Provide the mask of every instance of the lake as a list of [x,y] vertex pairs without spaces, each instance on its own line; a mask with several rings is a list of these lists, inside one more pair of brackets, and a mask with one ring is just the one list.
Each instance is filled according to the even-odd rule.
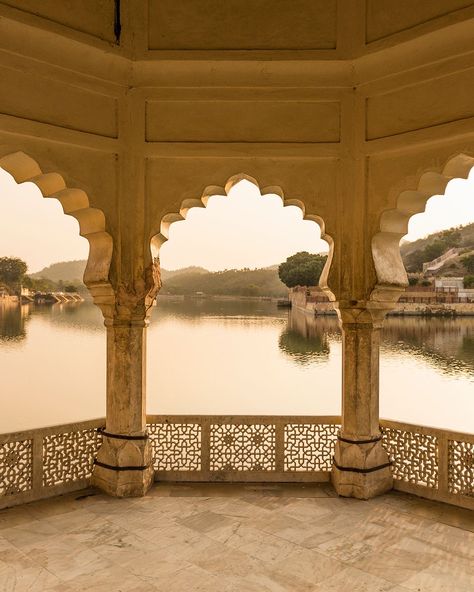
[[[336,317],[313,317],[305,313],[278,309],[274,302],[191,299],[172,301],[161,298],[154,309],[148,333],[148,412],[156,414],[195,414],[312,415],[340,414],[341,366],[341,339]],[[105,413],[105,333],[100,312],[92,303],[40,306],[0,305],[0,358],[1,400],[0,433],[102,417]],[[385,323],[381,356],[380,413],[383,418],[474,433],[474,317],[451,319],[413,317],[409,318],[391,317]]]

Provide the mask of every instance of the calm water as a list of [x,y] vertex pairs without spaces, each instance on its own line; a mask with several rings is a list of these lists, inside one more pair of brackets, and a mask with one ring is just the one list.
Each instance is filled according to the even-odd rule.
[[[153,314],[148,340],[148,409],[150,413],[319,415],[340,413],[341,365],[341,341],[336,319],[332,317],[315,319],[303,313],[278,310],[274,303],[200,300],[160,301]],[[0,306],[0,363],[1,397],[0,433],[103,416],[105,407],[105,335],[100,312],[92,303],[49,307]],[[474,432],[474,318],[455,319],[391,318],[386,323],[381,359],[381,417],[421,424]]]

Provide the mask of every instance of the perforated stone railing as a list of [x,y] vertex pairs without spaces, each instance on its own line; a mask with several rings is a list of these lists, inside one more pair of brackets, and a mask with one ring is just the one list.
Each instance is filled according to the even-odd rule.
[[104,419],[83,422],[0,435],[0,508],[82,489],[89,484],[94,459],[102,438],[97,428],[104,424]]
[[331,468],[334,446],[340,426],[340,418],[332,416],[315,417],[227,416],[198,416],[194,417],[172,416],[148,416],[149,432],[155,452],[155,480],[216,481],[265,481],[269,482],[300,481],[328,481]]
[[392,462],[395,489],[436,500],[474,509],[474,435],[383,420],[381,424],[384,445]]
[[[148,431],[155,455],[155,480],[160,481],[311,482],[329,481],[335,443],[340,425],[340,417],[202,416],[153,416],[148,416]],[[102,438],[98,429],[104,425],[104,419],[0,435],[0,508],[82,489],[89,485],[94,459]],[[392,461],[395,489],[468,508],[474,509],[474,435],[454,432],[382,420],[383,442]]]

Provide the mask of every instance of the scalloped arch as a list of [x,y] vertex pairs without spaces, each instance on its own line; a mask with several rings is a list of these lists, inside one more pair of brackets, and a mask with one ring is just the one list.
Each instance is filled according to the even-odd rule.
[[206,208],[210,198],[216,195],[227,196],[232,188],[240,182],[245,180],[256,186],[262,196],[270,194],[275,194],[281,198],[283,207],[292,206],[300,207],[304,220],[309,220],[315,222],[321,228],[321,238],[327,242],[329,246],[329,253],[327,261],[320,278],[320,286],[327,294],[332,301],[336,299],[328,286],[327,282],[333,256],[334,247],[333,249],[334,242],[331,236],[326,233],[324,220],[320,216],[306,212],[305,204],[301,200],[295,199],[286,199],[283,190],[280,186],[268,186],[261,189],[259,183],[255,178],[244,173],[240,173],[230,177],[226,182],[224,186],[212,185],[206,186],[200,198],[188,199],[183,200],[178,212],[166,214],[161,220],[159,232],[153,234],[150,240],[152,256],[155,259],[159,257],[159,251],[164,242],[168,241],[169,235],[169,227],[175,222],[182,221],[186,219],[188,211],[192,208]]
[[448,182],[456,178],[467,178],[470,171],[474,166],[474,157],[461,153],[450,158],[440,170],[429,171],[422,174],[419,179],[416,189],[402,191],[397,198],[397,207],[383,212],[380,219],[380,231],[372,238],[372,253],[377,276],[378,287],[388,286],[404,287],[408,284],[407,276],[401,256],[399,245],[401,239],[408,231],[408,221],[414,215],[425,211],[427,201],[434,195],[443,195]]
[[73,217],[79,222],[80,235],[88,240],[90,247],[88,260],[84,276],[84,281],[89,288],[100,285],[109,285],[109,273],[113,248],[113,238],[105,229],[105,216],[101,209],[90,207],[87,194],[81,189],[67,187],[65,180],[58,172],[43,173],[37,161],[23,152],[19,151],[0,157],[0,167],[10,174],[18,184],[26,182],[32,182],[38,187],[44,197],[50,197],[55,198],[61,203],[64,213]]

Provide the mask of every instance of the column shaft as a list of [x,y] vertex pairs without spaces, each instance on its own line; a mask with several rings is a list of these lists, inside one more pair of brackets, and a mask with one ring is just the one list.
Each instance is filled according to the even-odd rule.
[[380,310],[374,311],[365,309],[339,311],[342,331],[343,349],[343,363],[342,426],[336,445],[332,477],[333,484],[340,495],[365,499],[375,496],[392,488],[393,483],[389,459],[382,445],[379,423],[379,360],[380,334],[383,315]]
[[139,496],[144,495],[153,482],[153,457],[152,448],[146,433],[146,391],[145,384],[146,362],[146,319],[107,319],[107,399],[106,426],[103,435],[103,443],[98,453],[91,483],[110,494],[119,497]]
[[107,396],[106,431],[114,433],[124,433],[132,435],[143,434],[146,428],[146,328],[145,323],[133,324],[128,323],[118,324],[112,324],[107,325]]
[[379,360],[380,328],[371,324],[342,323],[343,356],[342,431],[346,437],[365,437],[370,438],[379,434]]

